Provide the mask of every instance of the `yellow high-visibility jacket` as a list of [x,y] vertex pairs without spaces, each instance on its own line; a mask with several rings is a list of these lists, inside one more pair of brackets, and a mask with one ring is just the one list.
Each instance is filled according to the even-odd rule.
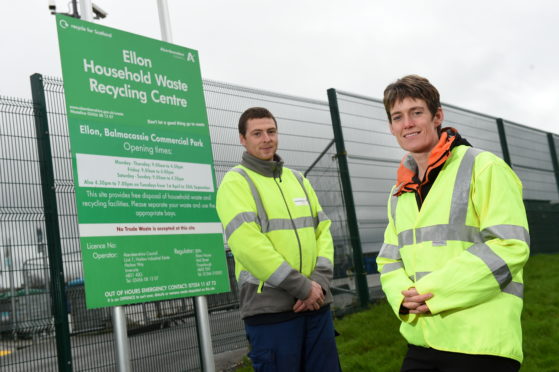
[[331,303],[330,282],[333,275],[333,243],[330,231],[331,222],[322,210],[312,186],[300,173],[283,167],[283,162],[277,157],[276,161],[262,161],[244,152],[242,163],[226,173],[217,193],[217,211],[225,230],[226,239],[235,259],[235,269],[240,292],[240,309],[242,318],[256,315],[291,311],[297,299],[304,299],[310,294],[311,279],[320,284],[326,293],[325,305]]
[[[404,193],[397,197],[392,193],[388,203],[389,224],[386,229],[384,243],[377,259],[383,289],[394,312],[402,321],[400,332],[410,344],[446,351],[473,354],[493,355],[510,358],[522,362],[522,337],[520,317],[523,304],[523,288],[522,269],[529,256],[529,238],[527,221],[522,196],[522,183],[507,164],[493,154],[461,145],[453,149],[419,210],[414,193]],[[402,291],[414,286],[420,294],[432,293],[433,297],[426,301],[431,314],[401,314]]]

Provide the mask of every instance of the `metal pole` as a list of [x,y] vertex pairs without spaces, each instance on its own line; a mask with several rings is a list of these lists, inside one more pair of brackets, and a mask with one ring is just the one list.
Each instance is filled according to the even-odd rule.
[[10,264],[9,274],[10,284],[11,309],[12,311],[12,329],[14,341],[17,341],[18,337],[17,336],[17,330],[18,326],[16,306],[16,294],[14,286],[15,285],[14,280],[14,273],[13,266]]
[[496,122],[499,136],[503,155],[503,159],[512,169],[512,164],[509,150],[505,131],[505,127],[503,119],[497,117]]
[[199,296],[194,298],[195,302],[195,310],[198,341],[200,349],[200,355],[202,366],[202,370],[205,372],[215,372],[215,362],[213,356],[213,351],[211,337],[211,332],[209,322],[209,317],[208,313],[207,300],[205,296]]
[[[116,306],[111,308],[114,335],[116,346],[116,354],[119,372],[131,372],[130,351],[129,342],[127,332],[126,316],[122,307],[120,306]],[[81,19],[91,22],[93,21],[93,16],[91,0],[80,0]]]
[[[118,372],[131,372],[130,351],[129,342],[127,332],[126,316],[121,306],[116,306],[111,308],[111,311],[113,323],[113,328],[116,345],[116,354],[118,365]],[[81,19],[86,21],[93,22],[93,13],[91,0],[80,0],[80,7]]]
[[55,323],[57,352],[59,371],[72,372],[72,361],[69,328],[67,313],[67,302],[65,288],[60,231],[54,177],[54,167],[52,158],[46,100],[43,82],[43,77],[39,74],[32,74],[31,79],[31,84],[35,118],[38,154],[40,162],[41,183],[44,209],[45,213],[46,239],[49,261],[51,293]]
[[25,260],[22,266],[23,272],[24,286],[25,292],[24,292],[26,296],[29,295],[29,275],[27,266],[28,260]]
[[[131,372],[130,351],[129,342],[127,334],[127,330],[126,317],[123,308],[120,306],[116,306],[111,308],[114,336],[116,344],[116,354],[119,372]],[[80,5],[81,19],[91,22],[93,21],[93,16],[91,0],[80,0]]]
[[77,8],[78,7],[77,2],[77,0],[72,0],[72,14],[71,16],[78,19],[80,18]]
[[[209,322],[208,310],[206,297],[202,296],[194,297],[198,339],[200,350],[200,355],[202,366],[202,370],[205,372],[215,372],[215,362],[213,356],[213,352]],[[166,0],[158,0],[158,9],[162,36],[162,40],[168,42],[172,42],[172,37],[169,16],[169,12]]]
[[339,167],[342,184],[342,189],[346,207],[347,219],[351,242],[353,250],[353,255],[357,292],[359,293],[360,305],[365,308],[369,302],[369,295],[367,279],[367,274],[364,267],[363,257],[356,212],[347,159],[347,154],[344,141],[341,120],[337,98],[337,94],[335,89],[332,88],[327,90],[329,104]]
[[[127,332],[126,316],[122,307],[120,306],[116,306],[111,308],[114,335],[116,346],[116,354],[118,365],[118,372],[131,372],[130,351],[129,342]],[[93,21],[93,16],[91,0],[80,0],[81,19],[91,22]]]
[[46,292],[49,292],[50,285],[49,270],[47,251],[45,248],[45,244],[43,241],[43,233],[39,226],[36,231],[38,240],[38,252],[42,255],[43,261],[43,271],[45,288]]
[[127,330],[126,317],[122,306],[116,306],[111,308],[111,311],[113,323],[113,328],[116,344],[117,363],[119,372],[131,372],[130,351],[129,342],[127,334]]
[[9,240],[6,249],[6,256],[5,260],[7,261],[7,265],[9,270],[10,294],[11,302],[11,313],[12,329],[14,341],[17,341],[17,322],[16,301],[15,282],[14,277],[13,260],[11,244]]
[[80,8],[81,19],[87,21],[91,22],[93,21],[93,17],[92,4],[91,0],[79,0]]
[[161,33],[161,38],[163,41],[172,42],[172,35],[170,25],[169,13],[168,9],[168,5],[166,0],[158,0],[158,10],[160,23]]
[[552,133],[547,133],[548,142],[550,151],[551,158],[555,176],[557,189],[559,193],[559,159],[557,150],[555,145],[554,136]]
[[47,253],[45,251],[42,256],[43,260],[43,264],[44,280],[45,288],[47,292],[49,291],[50,287],[50,280],[48,271],[49,269]]

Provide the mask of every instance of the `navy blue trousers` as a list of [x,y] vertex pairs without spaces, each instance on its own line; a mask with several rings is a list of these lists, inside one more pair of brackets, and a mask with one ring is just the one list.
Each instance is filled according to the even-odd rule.
[[334,330],[331,312],[326,311],[319,313],[309,313],[291,320],[273,324],[255,325],[245,325],[247,334],[251,347],[249,354],[255,372],[341,372],[334,336]]

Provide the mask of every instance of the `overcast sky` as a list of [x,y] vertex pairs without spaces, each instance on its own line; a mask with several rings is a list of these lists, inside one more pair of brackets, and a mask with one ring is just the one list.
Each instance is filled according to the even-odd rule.
[[[559,1],[480,0],[459,1],[303,0],[168,0],[174,43],[200,51],[202,78],[326,101],[326,90],[331,87],[380,99],[385,86],[399,77],[412,73],[424,75],[439,89],[443,102],[559,134],[559,50],[557,41],[559,33]],[[54,17],[48,13],[48,0],[22,1],[3,1],[3,17],[0,27],[2,46],[2,70],[0,74],[0,95],[30,98],[29,75],[36,72],[61,77],[58,47]],[[98,0],[93,1],[110,14],[97,23],[154,38],[161,38],[156,0]],[[67,12],[69,0],[57,0],[58,11]]]

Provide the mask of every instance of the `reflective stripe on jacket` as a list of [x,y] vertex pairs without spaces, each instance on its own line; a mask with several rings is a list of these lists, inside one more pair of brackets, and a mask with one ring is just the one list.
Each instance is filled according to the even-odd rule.
[[265,176],[240,164],[226,174],[219,188],[217,196],[217,211],[224,227],[227,242],[233,253],[235,260],[235,269],[240,291],[241,313],[242,318],[255,315],[291,311],[297,299],[305,299],[310,292],[311,280],[318,282],[327,293],[325,305],[333,302],[329,287],[333,271],[333,244],[330,229],[331,222],[324,213],[310,184],[300,173],[284,168],[281,177]]
[[[385,241],[377,259],[383,289],[393,310],[402,321],[400,331],[410,344],[459,353],[496,355],[522,361],[522,337],[520,319],[523,302],[523,288],[522,269],[529,256],[529,238],[527,221],[522,196],[522,183],[507,164],[494,155],[465,146],[457,146],[452,151],[419,211],[414,193],[405,193],[397,197],[391,196],[388,205],[389,224],[385,232]],[[399,314],[403,298],[402,291],[414,286],[420,294],[432,293],[433,297],[426,301],[431,314]]]

